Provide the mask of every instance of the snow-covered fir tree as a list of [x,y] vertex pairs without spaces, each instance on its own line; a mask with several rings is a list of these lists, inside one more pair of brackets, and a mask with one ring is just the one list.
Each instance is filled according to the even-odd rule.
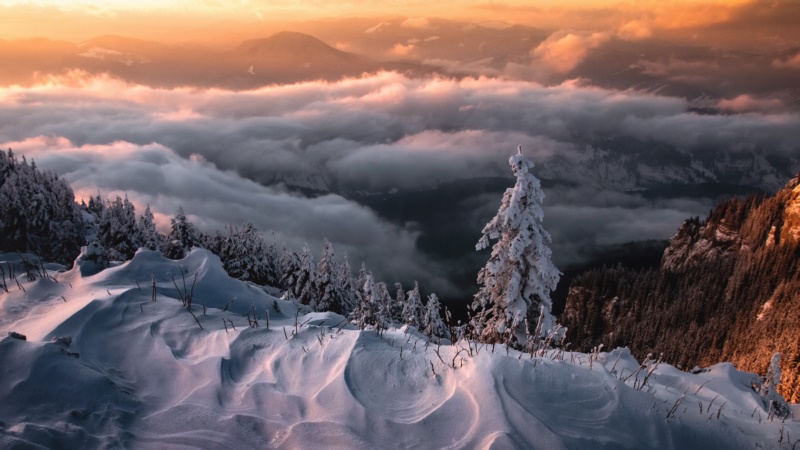
[[344,252],[342,261],[339,267],[338,280],[339,285],[342,289],[346,297],[346,299],[350,312],[356,305],[356,282],[353,278],[352,270],[349,261],[347,252]]
[[69,265],[79,253],[81,245],[85,244],[83,216],[79,207],[74,201],[74,194],[70,187],[53,173],[40,171],[33,162],[29,165],[24,157],[19,161],[10,149],[7,153],[0,151],[0,251],[19,251],[35,253],[48,261],[54,261]]
[[471,306],[474,314],[472,323],[479,338],[485,341],[494,342],[525,343],[530,330],[526,329],[526,317],[532,325],[537,323],[538,315],[542,314],[542,332],[546,333],[554,328],[555,321],[551,312],[552,306],[550,294],[556,287],[560,274],[551,261],[551,251],[548,246],[551,241],[550,234],[542,227],[543,215],[541,204],[544,198],[539,180],[529,173],[534,164],[524,157],[520,147],[517,154],[510,157],[509,162],[516,179],[515,186],[506,190],[501,206],[496,215],[484,228],[476,249],[480,250],[488,247],[492,239],[497,239],[488,262],[479,272],[478,282],[481,286]]
[[[366,325],[371,325],[375,323],[375,309],[373,303],[375,287],[375,283],[371,273],[364,274],[364,283],[356,292],[356,299],[357,303],[353,311],[350,316],[350,320],[357,325],[360,329],[364,329]],[[366,267],[362,263],[362,268]]]
[[431,337],[433,336],[446,337],[447,333],[447,326],[441,316],[441,306],[437,296],[434,293],[430,294],[421,319],[422,332]]
[[376,282],[372,297],[371,304],[374,314],[374,324],[379,333],[391,327],[394,321],[392,316],[393,300],[388,290],[388,287],[385,282]]
[[101,198],[99,194],[94,197],[90,196],[89,202],[87,206],[88,211],[93,214],[97,219],[101,218],[105,209],[105,203]]
[[179,207],[177,215],[171,219],[171,230],[166,239],[166,244],[164,248],[164,254],[167,258],[174,259],[183,259],[190,249],[198,244],[197,239],[197,233],[192,225],[186,217],[182,207]]
[[[369,294],[364,293],[364,288],[366,284],[368,274],[370,277],[372,273],[368,271],[365,262],[364,264],[363,260],[357,276],[354,282],[354,297],[356,297],[360,292],[363,298],[371,294],[372,290]],[[360,300],[357,297],[356,301],[357,302]],[[373,281],[374,284],[374,278]]]
[[421,329],[421,319],[423,308],[423,306],[417,281],[414,281],[414,288],[406,294],[402,312],[403,322],[407,324]]
[[98,224],[97,240],[107,250],[110,260],[130,260],[141,245],[140,233],[136,221],[135,207],[125,196],[124,200],[117,195],[114,200],[107,205]]
[[223,266],[229,275],[235,278],[264,285],[274,283],[276,270],[273,266],[276,263],[269,258],[266,244],[261,235],[252,223],[247,222],[241,226],[230,225],[227,227],[228,235],[222,239],[219,233],[212,238],[212,246],[217,247],[215,253],[219,256]]
[[268,266],[269,270],[268,278],[269,280],[267,284],[274,286],[278,286],[282,275],[280,255],[275,237],[274,231],[271,231],[271,241],[266,245],[264,258],[265,257],[269,262]]
[[339,285],[347,292],[352,293],[354,290],[354,284],[351,266],[350,265],[347,252],[344,252],[342,262],[339,267],[338,280]]
[[282,275],[279,282],[279,286],[287,293],[285,295],[286,299],[292,299],[296,300],[294,290],[298,283],[298,278],[300,274],[300,259],[296,252],[295,252],[284,247],[280,260],[280,264]]
[[395,285],[396,292],[393,303],[392,314],[393,321],[399,323],[405,323],[404,316],[403,312],[404,312],[406,300],[406,295],[401,283],[397,282]]
[[317,293],[315,283],[315,266],[312,253],[307,244],[302,247],[300,255],[287,256],[288,261],[285,261],[286,266],[284,276],[282,280],[292,297],[304,305],[309,305],[312,309],[317,307]]
[[349,293],[342,287],[340,269],[337,263],[333,247],[331,243],[326,239],[323,244],[322,254],[316,270],[316,287],[319,298],[317,306],[317,311],[331,311],[345,316],[350,313],[351,307],[349,297]]
[[157,251],[161,251],[164,245],[164,237],[157,231],[153,215],[149,203],[139,220],[139,230],[141,237],[141,246],[150,250]]

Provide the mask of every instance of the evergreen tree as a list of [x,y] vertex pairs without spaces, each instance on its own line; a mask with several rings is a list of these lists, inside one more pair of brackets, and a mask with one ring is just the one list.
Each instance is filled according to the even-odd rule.
[[371,302],[374,314],[374,324],[379,334],[384,330],[389,329],[393,323],[392,311],[393,307],[393,300],[388,290],[388,286],[383,282],[378,282],[375,285]]
[[[371,295],[372,290],[368,295],[362,290],[364,290],[368,276],[371,276],[371,274],[367,269],[365,264],[363,260],[357,276],[355,280],[355,290],[356,298],[360,291],[363,297]],[[358,302],[358,298],[356,301]],[[373,281],[374,284],[374,278]]]
[[549,233],[542,227],[543,213],[540,205],[544,199],[539,180],[529,173],[534,164],[523,156],[520,147],[517,154],[510,157],[509,162],[517,180],[515,186],[506,190],[499,212],[484,228],[476,249],[480,250],[489,247],[489,239],[499,239],[494,245],[489,260],[477,277],[481,287],[472,304],[472,309],[476,314],[473,318],[473,325],[483,341],[527,342],[526,318],[530,316],[535,324],[540,312],[543,316],[542,331],[547,332],[555,326],[555,320],[551,313],[552,305],[550,294],[556,287],[560,274],[551,261],[551,252],[548,246],[551,240]]
[[267,246],[260,234],[253,224],[248,222],[239,227],[233,226],[228,226],[228,236],[219,242],[219,237],[211,238],[213,245],[218,246],[217,253],[226,271],[231,277],[263,285],[274,282],[274,275],[273,261],[269,260],[267,253]]
[[317,266],[316,273],[316,287],[319,297],[319,301],[317,307],[317,311],[331,311],[339,314],[346,315],[350,312],[350,308],[348,294],[340,284],[340,270],[338,266],[332,244],[326,239],[323,244],[322,256]]
[[99,242],[107,251],[110,259],[115,260],[128,260],[132,258],[141,243],[139,236],[134,207],[127,198],[123,199],[118,196],[107,205],[99,222],[97,238]]
[[78,206],[74,201],[74,194],[70,187],[53,173],[40,171],[34,163],[28,164],[24,157],[19,161],[9,149],[8,153],[0,151],[0,251],[18,251],[34,253],[46,260],[70,265],[85,242],[83,217]]
[[395,283],[396,293],[393,303],[392,314],[392,318],[394,322],[401,323],[405,323],[404,316],[403,312],[404,312],[406,301],[406,296],[405,292],[402,287],[401,283],[397,282],[399,283]]
[[143,214],[139,219],[139,229],[141,236],[141,246],[147,249],[160,252],[164,245],[164,238],[157,230],[155,224],[154,217],[148,204]]
[[421,319],[423,307],[419,290],[418,283],[415,281],[413,289],[407,293],[404,305],[403,306],[403,322],[414,327],[421,329]]
[[294,291],[296,286],[298,285],[298,279],[300,272],[300,258],[294,251],[284,248],[280,263],[282,274],[279,284],[281,288],[285,290],[288,298],[296,300],[297,296]]
[[268,271],[267,278],[267,284],[274,286],[278,286],[282,275],[280,257],[275,237],[274,231],[271,231],[271,242],[266,247],[264,255]]
[[[367,325],[371,325],[375,323],[375,319],[374,314],[375,310],[372,302],[374,298],[375,283],[371,273],[366,273],[364,277],[364,283],[356,292],[356,296],[357,304],[350,316],[351,321],[355,323],[360,329],[364,329]],[[365,266],[362,263],[362,268]]]
[[422,331],[429,337],[435,336],[444,337],[447,333],[447,327],[441,317],[440,307],[440,303],[436,294],[430,294],[422,317]]
[[95,197],[90,197],[89,202],[87,207],[89,212],[95,216],[99,220],[103,215],[105,208],[105,204],[102,200],[99,194]]
[[288,256],[287,267],[282,280],[286,285],[292,297],[304,305],[308,305],[314,310],[317,306],[317,292],[315,282],[316,275],[312,254],[306,243],[301,250],[300,255]]
[[356,305],[356,283],[353,279],[352,271],[346,251],[343,256],[343,260],[339,267],[338,284],[341,288],[345,296],[345,299],[347,303],[347,311],[351,311]]
[[343,260],[339,268],[338,280],[339,286],[347,292],[354,292],[354,283],[352,274],[352,270],[350,265],[347,253],[346,251],[343,256]]
[[183,259],[191,248],[197,245],[197,234],[193,226],[188,220],[185,215],[182,207],[179,207],[177,215],[171,219],[171,230],[166,239],[167,241],[164,251],[164,255],[168,258],[173,259]]

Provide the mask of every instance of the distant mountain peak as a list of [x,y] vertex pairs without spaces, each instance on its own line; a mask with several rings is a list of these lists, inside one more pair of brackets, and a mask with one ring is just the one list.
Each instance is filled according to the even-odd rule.
[[338,55],[344,57],[354,57],[355,55],[338,50],[315,37],[304,33],[289,31],[282,31],[265,38],[244,41],[234,52],[267,53],[283,52],[290,53],[306,53]]

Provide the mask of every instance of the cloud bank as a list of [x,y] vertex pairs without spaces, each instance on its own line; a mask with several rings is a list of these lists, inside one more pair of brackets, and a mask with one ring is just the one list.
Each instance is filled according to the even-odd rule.
[[317,252],[326,238],[333,242],[340,258],[347,251],[356,270],[361,260],[377,263],[369,265],[380,279],[393,280],[394,274],[402,274],[403,278],[424,279],[428,284],[425,288],[451,293],[454,289],[447,280],[438,276],[435,264],[421,257],[415,250],[416,232],[393,225],[377,217],[371,210],[334,194],[308,198],[253,182],[228,171],[222,171],[197,153],[186,160],[161,144],[138,145],[118,140],[109,144],[76,146],[65,138],[33,137],[20,142],[7,142],[2,145],[35,160],[40,168],[57,171],[75,189],[77,198],[86,198],[99,192],[105,197],[128,195],[140,214],[148,203],[157,214],[156,218],[164,233],[168,230],[169,216],[182,206],[193,222],[206,232],[223,228],[226,224],[250,221],[263,231],[273,230],[277,241],[295,249],[307,243]]
[[[243,91],[192,88],[160,89],[74,72],[64,77],[52,78],[34,87],[0,87],[0,143],[63,175],[80,193],[128,194],[140,207],[149,202],[164,219],[181,205],[206,230],[250,219],[262,230],[272,229],[293,248],[307,241],[316,248],[326,236],[357,265],[363,258],[385,280],[420,280],[439,292],[452,293],[465,289],[449,282],[449,263],[419,252],[419,224],[386,219],[356,201],[358,192],[382,195],[395,188],[408,193],[455,181],[486,177],[510,178],[506,158],[520,144],[537,164],[536,175],[562,184],[547,191],[546,222],[554,237],[555,259],[562,264],[579,261],[588,246],[670,236],[685,217],[707,212],[711,199],[647,200],[639,194],[618,192],[654,184],[687,181],[687,176],[715,176],[710,170],[752,164],[751,184],[769,187],[785,182],[772,166],[788,172],[800,151],[800,115],[752,95],[720,102],[720,114],[697,115],[683,99],[643,92],[600,89],[574,80],[555,86],[495,78],[411,79],[394,72],[336,82],[309,82]],[[476,235],[499,206],[501,191],[474,196],[464,205]],[[304,198],[279,187],[281,183],[316,189],[321,195]],[[457,226],[444,217],[442,227]],[[673,167],[675,157],[685,162]]]

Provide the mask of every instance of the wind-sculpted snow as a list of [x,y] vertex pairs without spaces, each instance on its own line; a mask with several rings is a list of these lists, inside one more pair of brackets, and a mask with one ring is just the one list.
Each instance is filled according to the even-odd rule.
[[[0,332],[16,331],[29,340],[5,337],[0,342],[0,447],[31,446],[78,448],[535,448],[716,448],[791,447],[788,435],[800,437],[800,426],[791,421],[770,420],[761,398],[750,388],[755,376],[721,364],[694,375],[661,363],[640,390],[646,373],[625,348],[601,354],[590,364],[590,355],[550,352],[532,357],[506,348],[432,342],[412,329],[391,329],[380,337],[373,331],[359,331],[337,314],[309,312],[297,305],[274,298],[260,288],[228,278],[214,255],[197,249],[180,261],[169,261],[154,252],[140,251],[130,262],[84,277],[79,269],[53,274],[55,280],[24,282],[25,294],[15,286],[0,295]],[[181,304],[184,277],[190,293],[194,284],[193,312],[198,321]],[[243,315],[255,308],[261,327],[252,329]],[[152,302],[152,279],[156,279],[157,301]]]

